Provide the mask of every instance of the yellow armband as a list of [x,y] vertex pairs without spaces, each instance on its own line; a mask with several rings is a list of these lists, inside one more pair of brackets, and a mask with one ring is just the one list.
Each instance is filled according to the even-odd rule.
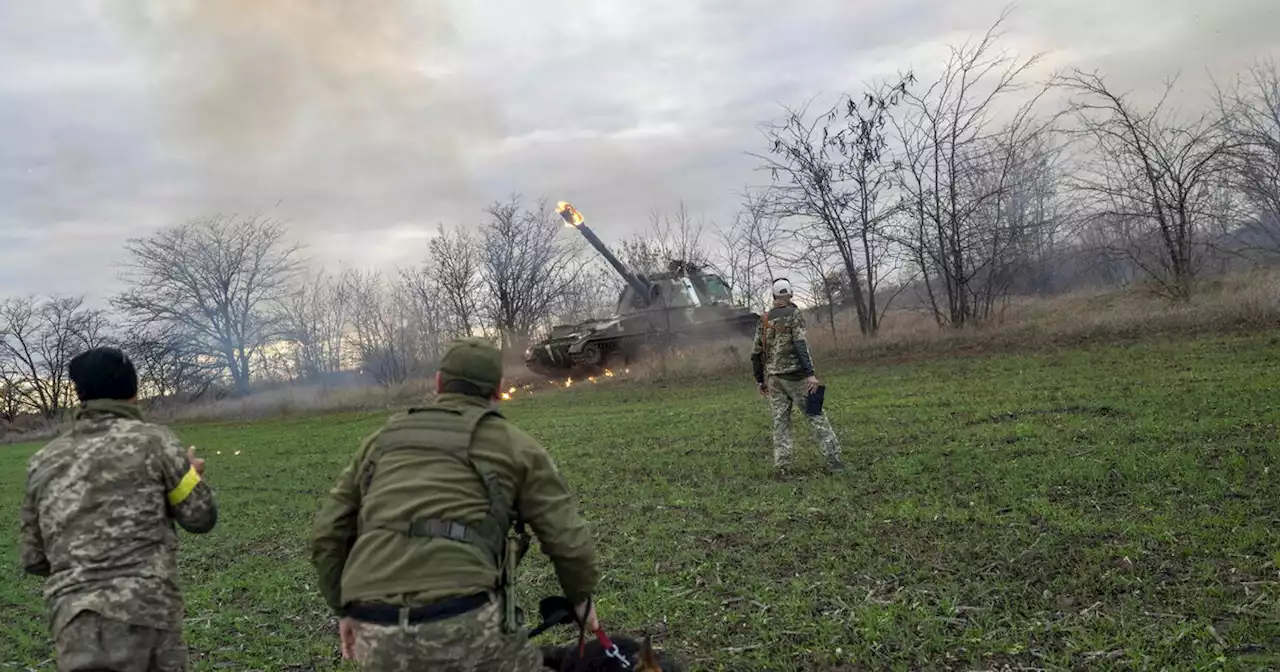
[[166,495],[171,506],[177,506],[187,499],[191,493],[201,480],[199,475],[193,466],[191,467],[184,476],[175,488]]

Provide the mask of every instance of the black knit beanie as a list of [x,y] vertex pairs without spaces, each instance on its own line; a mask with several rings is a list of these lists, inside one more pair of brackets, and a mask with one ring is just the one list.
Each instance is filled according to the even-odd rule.
[[121,350],[111,347],[97,347],[82,353],[71,360],[68,369],[69,375],[75,387],[78,398],[83,402],[101,399],[128,400],[134,398],[137,393],[137,375],[135,367],[129,359]]

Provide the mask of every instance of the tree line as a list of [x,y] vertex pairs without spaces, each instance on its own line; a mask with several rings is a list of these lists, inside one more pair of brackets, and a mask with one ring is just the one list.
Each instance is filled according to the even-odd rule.
[[[764,125],[759,162],[767,183],[744,190],[732,221],[709,224],[683,207],[649,213],[648,229],[611,246],[624,263],[641,273],[663,270],[672,259],[691,262],[721,273],[740,304],[763,310],[772,278],[785,272],[808,290],[810,304],[826,307],[833,334],[838,310],[849,310],[863,336],[873,337],[891,307],[927,311],[942,329],[990,322],[1013,295],[1057,293],[1086,285],[1121,286],[1140,282],[1171,301],[1188,301],[1204,275],[1242,264],[1268,263],[1280,249],[1280,69],[1267,60],[1206,93],[1207,108],[1192,115],[1167,102],[1178,92],[1175,80],[1150,104],[1113,88],[1100,73],[1072,70],[1037,83],[1031,75],[1041,56],[1016,57],[996,49],[1003,17],[975,41],[954,47],[935,78],[921,83],[912,71],[850,94],[821,110],[786,108],[781,119]],[[547,200],[526,201],[517,195],[488,205],[477,222],[438,225],[418,264],[392,269],[329,269],[312,264],[282,223],[265,217],[203,216],[127,242],[121,277],[125,288],[100,310],[71,295],[0,299],[0,420],[31,412],[54,419],[73,403],[65,366],[76,351],[103,343],[117,344],[134,357],[149,395],[186,398],[212,393],[246,394],[255,385],[275,383],[339,384],[352,372],[386,386],[431,373],[450,338],[485,333],[514,353],[551,326],[611,315],[623,281],[559,221]],[[1065,93],[1066,104],[1045,104],[1050,93]]]
[[[90,308],[82,297],[53,296],[0,299],[0,419],[9,420],[28,412],[54,419],[74,404],[73,393],[65,372],[70,359],[85,348],[106,344],[119,346],[133,358],[148,396],[189,399],[208,394],[247,394],[253,387],[275,383],[342,384],[354,373],[364,382],[389,386],[432,373],[444,346],[454,338],[482,333],[518,354],[533,335],[558,324],[573,324],[612,313],[624,281],[566,227],[545,199],[528,204],[516,194],[485,207],[480,223],[437,226],[417,264],[389,269],[330,269],[310,262],[283,223],[261,216],[216,216],[197,218],[127,242],[120,277],[126,289],[110,297],[108,308]],[[700,229],[682,207],[674,218],[652,213],[652,232],[618,244],[615,252],[637,271],[652,272],[681,254],[705,261],[698,237]]]
[[[1203,93],[1209,108],[1192,114],[1168,102],[1181,92],[1174,78],[1151,104],[1113,87],[1102,74],[1075,69],[1033,82],[1042,55],[1014,56],[996,48],[1006,13],[979,39],[952,48],[937,77],[923,83],[910,71],[812,114],[807,106],[788,110],[783,120],[764,127],[767,151],[756,154],[773,179],[760,194],[760,210],[769,213],[763,236],[806,241],[790,259],[848,294],[863,334],[875,335],[889,302],[904,289],[945,328],[990,320],[1010,294],[1056,292],[1085,282],[1113,285],[1141,282],[1172,301],[1190,300],[1202,274],[1235,264],[1264,262],[1280,248],[1280,81],[1274,61],[1264,60],[1230,82]],[[1066,105],[1047,106],[1048,94],[1065,94]]]

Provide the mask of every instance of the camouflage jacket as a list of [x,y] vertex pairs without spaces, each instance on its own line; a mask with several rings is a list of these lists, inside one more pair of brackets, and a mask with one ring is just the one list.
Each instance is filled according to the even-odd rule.
[[25,494],[21,508],[20,558],[26,572],[44,577],[50,628],[55,637],[76,614],[89,609],[105,617],[145,627],[180,630],[184,612],[176,559],[178,539],[174,521],[192,533],[207,533],[217,524],[217,509],[212,492],[190,465],[180,440],[166,427],[144,422],[140,410],[132,404],[105,400],[89,402],[77,410],[71,429],[36,452],[28,461]]
[[815,375],[808,349],[806,326],[802,312],[791,302],[777,304],[764,314],[756,331],[752,353],[753,373],[757,383],[763,383],[766,375],[790,379],[800,379]]

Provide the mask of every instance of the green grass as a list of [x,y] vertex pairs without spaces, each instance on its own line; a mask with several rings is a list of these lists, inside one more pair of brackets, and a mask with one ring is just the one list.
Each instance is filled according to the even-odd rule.
[[[772,481],[768,415],[748,376],[690,385],[607,383],[523,398],[506,405],[510,416],[549,446],[597,533],[605,575],[598,604],[605,627],[619,633],[649,633],[698,669],[751,670],[969,669],[1280,669],[1280,458],[1277,335],[1263,335],[1079,349],[1032,356],[972,357],[827,371],[829,412],[842,439],[850,472],[828,477],[801,420],[796,426],[797,483]],[[315,590],[305,540],[319,498],[379,416],[365,414],[176,428],[204,454],[223,509],[220,527],[208,537],[184,536],[181,561],[188,602],[186,633],[198,669],[338,669],[336,631]],[[51,670],[39,584],[17,570],[16,522],[0,530],[0,660]],[[24,461],[34,446],[0,448],[0,504],[17,515]],[[536,545],[524,572],[525,608],[558,589]]]

